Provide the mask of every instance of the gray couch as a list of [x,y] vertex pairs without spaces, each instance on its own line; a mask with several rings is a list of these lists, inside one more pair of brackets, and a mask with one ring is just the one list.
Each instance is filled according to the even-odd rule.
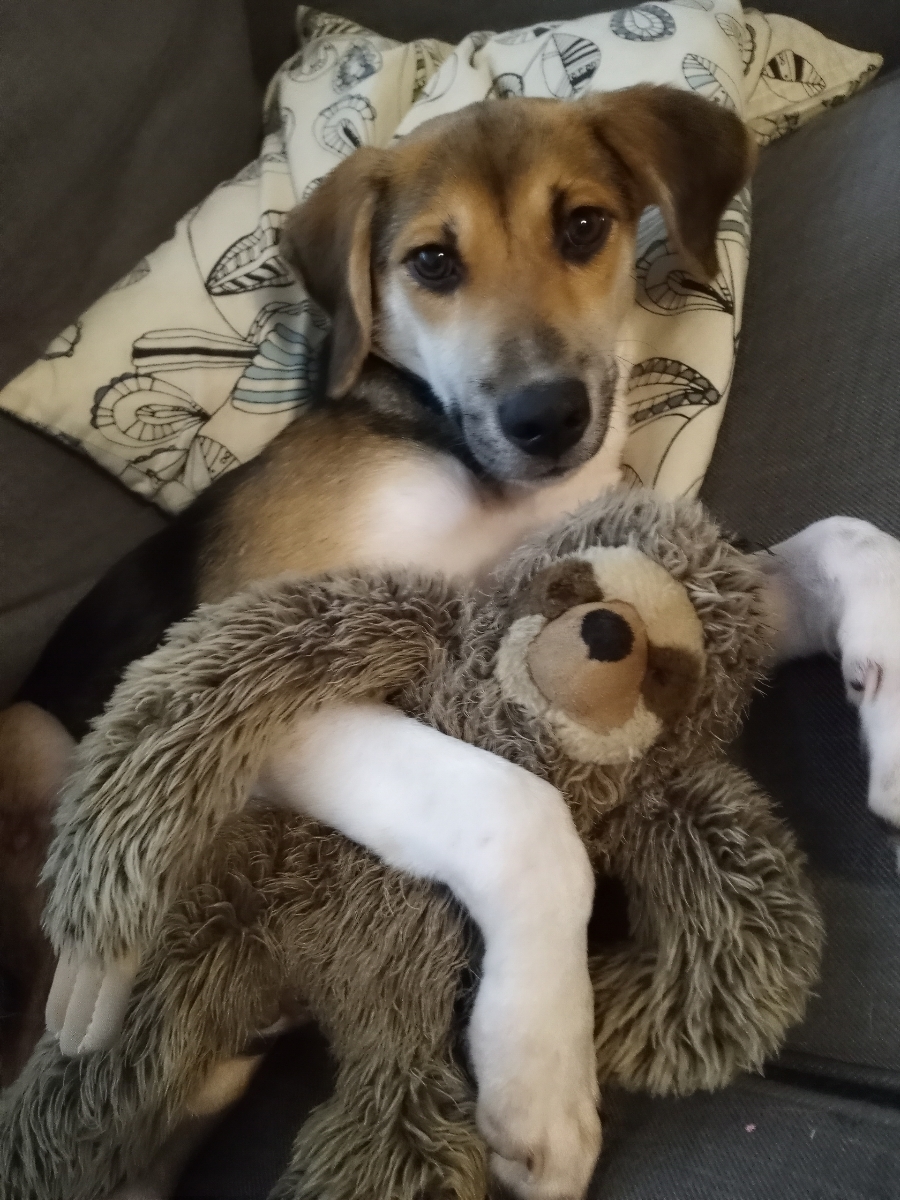
[[[763,153],[754,195],[754,236],[744,330],[731,399],[703,497],[728,528],[762,546],[835,511],[867,517],[900,536],[900,13],[896,0],[773,0],[773,6],[887,60],[879,83]],[[291,0],[132,0],[31,0],[0,9],[0,384],[28,364],[53,335],[163,238],[181,213],[256,152],[261,86],[292,46]],[[900,1196],[900,886],[890,850],[865,809],[865,774],[853,719],[844,705],[838,672],[827,660],[810,660],[782,671],[754,710],[738,753],[778,800],[809,852],[827,918],[829,937],[823,979],[807,1020],[763,1078],[742,1080],[723,1093],[676,1101],[607,1095],[607,1144],[592,1194],[605,1200],[889,1200]],[[6,416],[0,421],[0,701],[13,693],[55,625],[106,566],[162,524],[162,517],[92,466]],[[328,1052],[312,1030],[281,1041],[250,1090],[187,1169],[178,1194],[185,1200],[262,1199],[275,1179],[301,1114],[328,1090]],[[396,37],[435,34],[454,40],[473,27],[500,28],[603,8],[596,0],[332,0],[329,6]]]

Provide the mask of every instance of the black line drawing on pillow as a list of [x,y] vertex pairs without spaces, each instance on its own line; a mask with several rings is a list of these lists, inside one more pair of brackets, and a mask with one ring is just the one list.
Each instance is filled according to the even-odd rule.
[[653,243],[636,264],[638,288],[637,299],[640,306],[648,311],[664,315],[675,315],[688,310],[711,309],[733,314],[735,306],[733,292],[722,275],[710,283],[701,282],[692,277],[669,239],[664,238]]
[[490,31],[476,31],[468,35],[467,40],[471,45],[471,49],[468,60],[469,66],[473,68],[476,66],[475,59],[478,53],[491,39],[493,35]]
[[316,189],[325,177],[326,176],[318,176],[309,181],[305,186],[302,191],[300,199],[304,201],[308,199]]
[[448,56],[449,50],[445,51],[441,45],[432,39],[415,41],[407,45],[405,53],[414,55],[414,74],[412,92],[412,101],[418,100],[427,84]]
[[458,54],[454,51],[443,61],[438,69],[431,77],[425,85],[420,94],[419,99],[420,104],[433,102],[443,97],[451,87],[456,77],[458,66]]
[[688,85],[699,94],[725,108],[736,111],[736,103],[734,97],[738,92],[735,83],[723,69],[708,59],[695,54],[686,54],[682,63],[683,76]]
[[191,328],[168,328],[148,332],[135,339],[132,348],[132,364],[138,374],[153,375],[158,372],[189,370],[197,368],[214,369],[245,366],[252,358],[255,348],[244,338]]
[[353,42],[343,53],[334,67],[332,78],[332,86],[336,92],[343,93],[360,84],[366,79],[380,71],[383,64],[382,55],[372,43],[361,39]]
[[524,81],[522,76],[513,72],[506,72],[494,78],[492,85],[486,96],[487,99],[503,99],[524,95]]
[[295,24],[297,31],[298,45],[302,48],[319,39],[363,35],[374,36],[371,31],[351,19],[318,10],[309,6],[300,5],[297,9]]
[[89,423],[111,442],[132,448],[170,442],[197,428],[208,418],[206,412],[197,405],[188,393],[175,385],[149,374],[131,373],[113,378],[110,383],[95,390]]
[[545,82],[552,95],[558,98],[570,98],[582,92],[587,86],[600,64],[601,52],[598,46],[588,39],[565,32],[556,32],[549,37],[541,53],[541,66]]
[[789,101],[805,100],[816,95],[826,88],[826,81],[808,59],[789,49],[783,49],[767,61],[762,72],[762,78],[773,92],[782,99]]
[[278,252],[278,241],[281,224],[286,214],[282,211],[272,209],[263,212],[254,230],[238,239],[226,249],[211,269],[205,283],[207,292],[213,296],[223,296],[273,286],[285,286],[294,282],[294,278]]
[[151,267],[147,257],[143,257],[137,264],[109,289],[110,292],[122,290],[139,282],[147,276],[151,272]]
[[729,14],[719,13],[716,17],[716,21],[724,33],[736,43],[740,52],[743,64],[743,74],[747,74],[755,56],[756,36],[751,24],[742,24]]
[[703,309],[723,312],[734,318],[736,311],[736,281],[742,274],[732,260],[733,244],[746,256],[750,240],[750,190],[745,188],[732,200],[720,221],[717,238],[717,252],[720,270],[718,276],[708,283],[695,279],[683,262],[667,233],[661,214],[656,208],[647,211],[641,221],[638,236],[639,248],[636,266],[636,298],[639,305],[647,311],[660,315],[676,315],[682,312]]
[[140,469],[145,476],[160,487],[177,480],[193,493],[197,494],[208,486],[215,478],[236,466],[239,461],[234,454],[219,442],[199,432],[187,447],[172,447],[158,450],[134,459],[132,465]]
[[713,10],[715,6],[715,0],[668,0],[669,4],[691,9],[694,9],[709,12]]
[[80,320],[68,326],[52,339],[45,350],[40,356],[41,360],[52,360],[64,357],[71,358],[82,336],[82,323]]
[[295,117],[293,111],[290,107],[280,105],[277,90],[271,101],[265,105],[263,119],[263,132],[265,139],[279,134],[283,145],[293,136],[295,125]]
[[778,139],[792,132],[800,123],[800,116],[797,112],[778,114],[773,117],[757,117],[750,120],[750,125],[756,135],[756,140],[760,146],[765,146]]
[[313,131],[319,145],[341,157],[345,157],[361,146],[370,144],[372,140],[372,129],[376,116],[375,109],[365,97],[351,93],[334,102],[319,113],[313,125]]
[[318,38],[312,40],[297,52],[284,69],[288,78],[295,82],[308,82],[318,78],[337,65],[339,54],[338,47],[333,41]]
[[636,426],[684,408],[701,409],[720,403],[721,394],[704,375],[681,361],[665,357],[653,357],[635,364],[631,372],[628,385],[629,425]]
[[558,28],[566,22],[560,21],[543,22],[535,26],[517,29],[504,33],[498,34],[495,39],[498,44],[513,46],[523,44],[535,38],[540,38]]
[[316,349],[303,333],[280,321],[276,321],[267,333],[232,391],[232,404],[240,411],[252,413],[273,413],[291,410],[310,400],[313,394],[315,382]]
[[278,170],[286,173],[289,169],[285,150],[269,150],[262,153],[238,172],[230,179],[217,186],[226,187],[234,184],[255,183],[260,179],[264,170]]
[[619,10],[611,15],[610,22],[611,33],[626,40],[642,42],[652,42],[662,40],[671,36],[676,32],[676,24],[672,16],[666,9],[652,3],[639,5],[635,8]]
[[664,448],[661,454],[654,456],[656,463],[653,478],[643,482],[654,485],[658,482],[667,459],[679,438],[699,414],[721,403],[721,393],[704,375],[679,360],[665,357],[653,357],[636,364],[632,370],[628,385],[627,400],[629,425],[633,430],[655,425],[657,435],[664,440]]

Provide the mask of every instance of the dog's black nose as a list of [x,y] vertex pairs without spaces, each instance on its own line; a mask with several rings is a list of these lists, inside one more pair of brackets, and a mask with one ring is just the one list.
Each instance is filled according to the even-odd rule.
[[557,458],[580,440],[590,420],[590,402],[586,386],[577,378],[536,383],[529,385],[501,402],[499,409],[499,420],[502,431],[510,441],[528,454]]

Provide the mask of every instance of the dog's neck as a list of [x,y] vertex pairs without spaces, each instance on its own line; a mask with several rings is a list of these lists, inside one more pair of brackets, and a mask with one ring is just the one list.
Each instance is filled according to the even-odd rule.
[[440,400],[425,379],[372,353],[367,359],[357,381],[346,399],[364,404],[373,417],[375,426],[394,436],[407,437],[453,457],[467,468],[481,485],[489,489],[500,489],[501,485],[489,475],[470,451],[460,427],[446,412]]

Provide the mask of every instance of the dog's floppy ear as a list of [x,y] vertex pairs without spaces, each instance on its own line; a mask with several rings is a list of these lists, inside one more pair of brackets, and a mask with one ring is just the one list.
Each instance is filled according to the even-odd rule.
[[652,203],[659,205],[671,236],[688,265],[708,280],[717,275],[716,230],[725,207],[747,181],[755,163],[755,146],[739,116],[690,92],[666,86],[640,85],[617,91],[589,96],[577,102],[582,106],[594,134],[622,161],[635,185],[635,197],[641,208]]
[[353,386],[370,348],[372,323],[371,229],[381,181],[385,178],[385,153],[374,149],[359,148],[325,177],[308,199],[289,214],[281,232],[281,254],[297,273],[311,295],[332,317],[332,342],[327,384],[328,396],[341,397]]

